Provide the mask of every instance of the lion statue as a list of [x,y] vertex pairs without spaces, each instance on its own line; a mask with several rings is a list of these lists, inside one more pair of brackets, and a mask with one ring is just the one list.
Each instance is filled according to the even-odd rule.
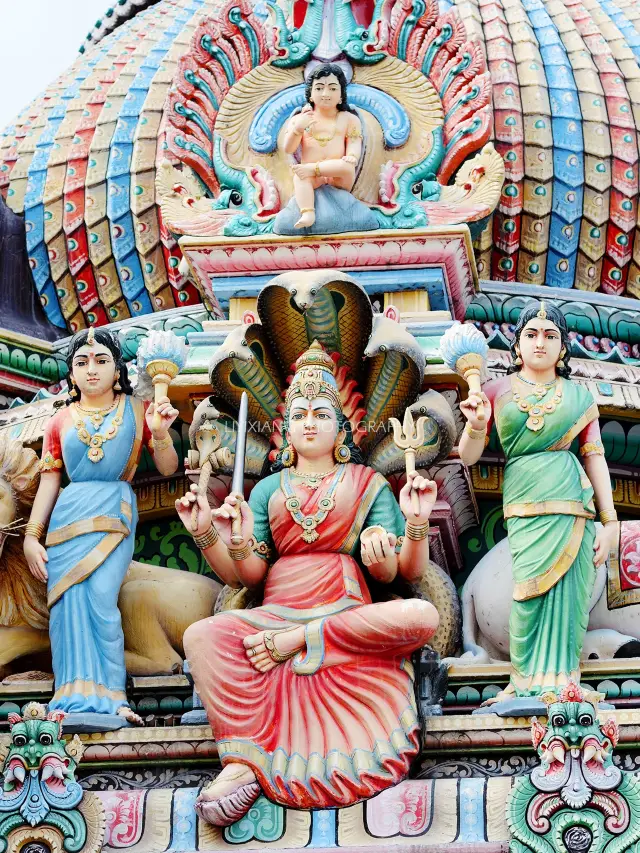
[[[23,447],[20,440],[0,436],[0,680],[25,671],[25,665],[50,667],[50,650],[45,586],[30,574],[23,552],[23,528],[38,487],[39,477],[39,460],[35,451]],[[163,675],[182,671],[184,653],[182,639],[187,626],[213,614],[221,585],[209,577],[132,561],[118,597],[125,639],[125,658],[128,673],[132,675]]]

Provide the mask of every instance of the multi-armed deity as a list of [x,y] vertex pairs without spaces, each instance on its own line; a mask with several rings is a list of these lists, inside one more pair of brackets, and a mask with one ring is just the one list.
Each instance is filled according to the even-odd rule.
[[[504,473],[503,501],[515,581],[509,626],[511,679],[508,689],[497,696],[497,702],[520,696],[527,705],[528,698],[560,689],[570,681],[578,681],[580,660],[597,569],[616,546],[618,525],[598,421],[598,409],[589,390],[569,378],[570,343],[564,315],[552,304],[540,303],[521,311],[512,342],[512,364],[507,377],[487,383],[481,392],[472,393],[460,407],[468,421],[459,444],[461,458],[469,465],[479,460],[493,423],[507,460]],[[596,505],[603,527],[595,532]],[[514,713],[517,706],[506,702],[506,710]]]
[[[439,622],[435,606],[419,597],[372,601],[372,589],[408,587],[421,596],[430,584],[448,594],[449,585],[429,559],[429,519],[436,497],[436,486],[410,466],[398,503],[380,470],[402,470],[405,450],[423,464],[451,446],[453,422],[441,397],[427,393],[412,406],[420,416],[412,434],[413,416],[409,413],[399,448],[385,429],[389,415],[403,414],[419,390],[424,363],[410,337],[397,323],[379,315],[375,321],[386,329],[384,353],[368,352],[361,334],[350,338],[349,330],[371,328],[373,317],[366,298],[352,282],[329,279],[302,320],[292,305],[283,307],[284,283],[267,287],[259,307],[263,322],[240,327],[216,353],[209,370],[220,406],[236,406],[246,385],[252,422],[272,427],[272,472],[258,481],[246,502],[241,494],[244,475],[243,403],[235,435],[229,415],[219,415],[216,428],[236,444],[233,491],[214,512],[198,485],[177,503],[177,511],[215,572],[232,588],[245,587],[262,599],[260,606],[224,612],[191,626],[184,637],[189,663],[215,734],[224,769],[198,800],[199,814],[217,826],[239,820],[261,793],[286,806],[321,808],[352,804],[402,780],[420,746],[411,654],[433,640]],[[314,341],[297,359],[288,389],[281,369],[290,360],[299,337],[290,335],[296,326],[308,340],[305,324],[316,329],[326,346]],[[262,467],[270,446],[259,430],[248,435],[247,456]],[[333,320],[326,315],[326,308],[339,294],[344,307]],[[337,353],[333,348],[340,338],[354,342]],[[204,401],[213,418],[220,414]],[[362,355],[369,355],[367,368],[363,370]],[[283,408],[280,390],[287,389]]]

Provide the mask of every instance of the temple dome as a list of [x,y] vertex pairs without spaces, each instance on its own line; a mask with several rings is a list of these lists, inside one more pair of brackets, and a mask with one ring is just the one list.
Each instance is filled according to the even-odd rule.
[[[95,24],[74,63],[0,135],[0,191],[11,209],[24,217],[29,264],[46,316],[54,326],[71,331],[201,301],[195,286],[180,273],[180,248],[162,224],[155,193],[156,170],[165,153],[163,110],[180,56],[185,53],[200,19],[218,14],[223,5],[211,0],[119,0]],[[640,119],[640,4],[627,0],[546,0],[463,0],[457,5],[470,37],[481,40],[493,84],[494,144],[504,159],[506,176],[499,206],[475,245],[480,277],[640,296],[640,240],[637,236],[638,174],[638,123]]]

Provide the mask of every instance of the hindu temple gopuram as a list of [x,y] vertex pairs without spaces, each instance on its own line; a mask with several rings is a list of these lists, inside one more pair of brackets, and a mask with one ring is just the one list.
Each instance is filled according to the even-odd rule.
[[640,838],[640,1],[629,0],[117,0],[92,27],[72,64],[0,136],[0,853],[195,853],[199,851],[406,851],[410,853],[636,853]]

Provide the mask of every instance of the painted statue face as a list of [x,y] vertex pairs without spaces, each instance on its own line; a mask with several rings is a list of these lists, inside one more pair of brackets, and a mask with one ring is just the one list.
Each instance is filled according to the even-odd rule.
[[79,348],[73,357],[72,370],[72,376],[82,395],[89,397],[103,395],[114,387],[116,367],[113,356],[106,346],[95,343],[91,345],[86,344]]
[[292,402],[289,414],[289,424],[288,439],[295,449],[300,457],[314,459],[332,454],[336,439],[338,428],[337,415],[330,401],[322,396],[309,401],[304,398],[297,398]]
[[561,335],[559,330],[551,320],[535,317],[526,324],[520,335],[519,346],[521,358],[526,366],[538,371],[543,371],[555,366],[559,358],[562,347]]
[[336,108],[341,102],[342,97],[340,84],[336,76],[332,74],[318,79],[313,82],[311,92],[311,99],[314,105],[324,108]]

